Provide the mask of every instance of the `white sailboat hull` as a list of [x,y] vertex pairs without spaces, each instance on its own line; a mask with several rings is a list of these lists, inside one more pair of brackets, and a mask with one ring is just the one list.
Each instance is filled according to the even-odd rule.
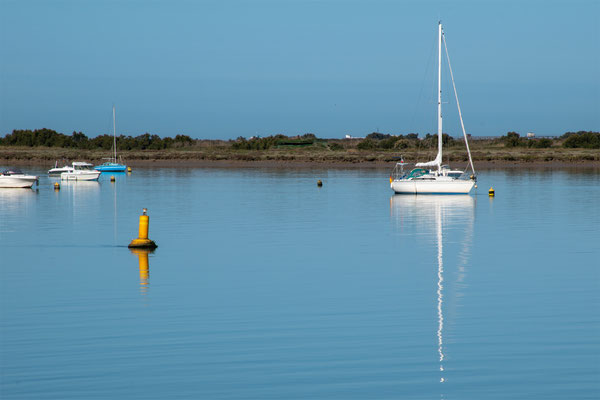
[[470,180],[452,179],[444,180],[440,179],[434,180],[407,180],[401,179],[391,181],[391,188],[398,194],[468,194],[474,186],[474,181]]

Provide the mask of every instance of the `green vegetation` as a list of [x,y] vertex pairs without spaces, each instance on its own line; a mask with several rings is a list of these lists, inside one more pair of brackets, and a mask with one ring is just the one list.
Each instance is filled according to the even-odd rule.
[[578,132],[568,132],[557,138],[521,138],[519,134],[515,132],[508,132],[505,136],[499,137],[506,147],[518,147],[541,148],[561,147],[568,148],[577,148],[600,149],[600,132],[584,131],[580,131]]
[[[44,128],[35,130],[16,130],[0,139],[0,146],[50,147],[111,150],[114,136],[105,134],[90,139],[83,132],[73,132],[70,136]],[[502,145],[507,148],[525,147],[532,148],[549,148],[554,147],[600,149],[600,132],[583,131],[577,132],[568,132],[557,138],[524,138],[512,131],[496,139],[486,139],[486,143],[491,146]],[[265,137],[253,137],[249,139],[240,136],[235,140],[227,142],[233,150],[266,150],[274,148],[320,146],[336,151],[349,148],[340,143],[341,139],[320,139],[311,133],[300,136],[289,137],[281,134]],[[417,133],[393,135],[373,132],[361,140],[349,139],[355,144],[349,147],[364,150],[429,149],[437,146],[437,134],[427,134],[421,139]],[[157,135],[147,133],[135,137],[121,135],[117,137],[117,150],[156,150],[194,146],[201,142],[186,135],[177,135],[173,138],[169,137],[162,138]],[[463,146],[463,140],[454,138],[443,133],[443,145],[448,148]],[[475,137],[471,141],[482,141]]]
[[561,139],[565,139],[563,146],[566,148],[581,148],[596,149],[600,149],[600,132],[582,131],[576,133],[572,132],[568,132],[561,136]]
[[[186,135],[162,138],[148,133],[134,137],[120,135],[117,139],[117,149],[127,160],[180,160],[233,161],[273,161],[278,163],[297,162],[338,163],[352,164],[366,162],[388,163],[396,161],[401,154],[408,163],[434,156],[437,149],[437,134],[426,134],[423,138],[416,133],[394,135],[374,132],[363,138],[333,139],[320,139],[311,133],[291,137],[280,134],[266,137],[239,138],[227,141],[193,139]],[[512,131],[503,136],[487,138],[471,137],[469,143],[473,159],[479,161],[520,163],[539,162],[600,162],[600,132],[568,132],[559,137],[525,138]],[[113,135],[102,135],[89,139],[82,131],[67,135],[48,129],[32,130],[16,130],[0,138],[0,158],[7,160],[37,160],[41,162],[65,158],[74,159],[99,159],[112,149]],[[462,163],[468,161],[463,139],[443,134],[444,161]]]
[[[12,134],[7,134],[4,138],[0,138],[0,146],[49,147],[72,148],[92,150],[90,149],[101,149],[108,150],[112,149],[113,143],[113,135],[101,135],[91,139],[81,132],[73,132],[71,136],[68,136],[50,129],[43,128],[35,130],[13,130]],[[195,142],[188,135],[177,135],[173,138],[168,137],[163,139],[156,135],[151,135],[148,133],[134,137],[121,135],[116,138],[117,150],[158,150],[176,147],[190,146]]]
[[[397,150],[414,148],[415,149],[427,149],[433,147],[437,147],[438,134],[426,134],[423,139],[419,139],[418,134],[414,133],[403,135],[402,134],[396,135],[384,134],[376,132],[366,135],[366,138],[359,143],[358,142],[357,148],[361,150]],[[462,143],[462,140],[457,140],[446,134],[442,134],[442,141],[444,146],[450,146]]]
[[282,147],[289,146],[293,147],[302,146],[309,146],[315,144],[318,140],[314,134],[309,133],[302,136],[290,137],[280,134],[263,138],[257,137],[253,137],[247,140],[243,137],[238,137],[231,145],[232,149],[241,150],[266,150],[275,147]]
[[520,141],[520,136],[518,133],[514,132],[510,131],[512,132],[508,132],[505,136],[501,137],[501,139],[504,143],[506,147],[516,147],[520,145],[521,139]]

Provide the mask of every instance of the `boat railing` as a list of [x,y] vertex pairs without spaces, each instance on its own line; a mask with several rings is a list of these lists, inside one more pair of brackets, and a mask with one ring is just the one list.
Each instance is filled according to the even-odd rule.
[[397,163],[394,168],[390,176],[391,179],[396,180],[403,179],[406,174],[408,174],[404,171],[404,167],[405,163]]
[[414,178],[421,176],[428,173],[428,171],[424,169],[420,168],[411,169],[407,170],[403,169],[411,164],[408,163],[397,163],[393,170],[390,177],[394,180]]

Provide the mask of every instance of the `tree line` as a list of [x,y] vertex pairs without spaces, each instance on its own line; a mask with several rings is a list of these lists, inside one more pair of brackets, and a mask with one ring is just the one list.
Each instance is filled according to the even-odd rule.
[[265,137],[253,137],[249,139],[242,137],[238,137],[231,145],[233,149],[250,150],[265,150],[274,147],[288,147],[309,146],[315,144],[318,140],[314,134],[308,133],[300,136],[289,137],[281,134]]
[[[553,139],[549,138],[521,137],[518,133],[510,131],[506,135],[490,140],[491,145],[497,144],[509,147],[548,148],[552,147],[579,148],[600,149],[600,132],[585,131],[573,132],[568,132],[559,137]],[[438,134],[426,134],[424,138],[419,138],[419,134],[413,133],[402,135],[392,135],[375,132],[368,135],[358,143],[357,148],[364,150],[370,150],[377,149],[381,150],[390,149],[399,149],[414,148],[419,149],[437,147]],[[442,136],[442,141],[443,145],[449,147],[462,145],[463,139],[456,139],[444,133]]]
[[600,132],[584,131],[580,131],[578,132],[568,132],[564,134],[561,138],[565,139],[563,146],[569,148],[581,148],[600,149]]
[[[50,129],[43,128],[34,130],[16,130],[0,138],[0,146],[52,147],[111,150],[113,145],[113,136],[106,134],[91,138],[80,132],[74,132],[69,136]],[[557,138],[535,138],[521,137],[518,133],[510,131],[506,135],[490,140],[490,145],[502,145],[506,147],[548,148],[554,147],[600,149],[600,132],[586,131],[568,132]],[[342,145],[343,139],[320,139],[310,132],[304,135],[291,137],[280,134],[264,137],[252,137],[248,139],[241,137],[228,141],[231,148],[237,150],[265,150],[275,147],[299,147],[319,145],[328,147],[332,150],[343,150],[346,146]],[[373,132],[362,139],[354,146],[361,150],[389,150],[413,148],[424,149],[437,147],[437,134],[427,134],[421,139],[417,133],[395,135]],[[136,137],[120,135],[116,139],[118,150],[158,150],[191,146],[195,145],[198,141],[186,135],[177,135],[173,138],[145,133]],[[442,139],[443,145],[449,147],[462,145],[463,140],[454,138],[444,133]]]
[[600,132],[584,131],[580,131],[578,132],[567,132],[561,136],[555,139],[545,138],[524,138],[515,132],[509,132],[500,138],[506,147],[521,147],[548,148],[554,146],[561,146],[565,148],[577,148],[600,149]]
[[[113,143],[113,136],[106,134],[92,138],[88,138],[83,132],[74,132],[70,135],[63,134],[50,129],[43,128],[34,130],[16,130],[0,139],[0,146],[49,147],[53,147],[87,149],[99,149],[108,150],[112,149]],[[186,135],[176,135],[175,138],[168,137],[162,138],[157,135],[153,135],[146,133],[135,137],[120,135],[116,137],[117,150],[158,150],[176,147],[190,146],[195,143],[192,138]]]

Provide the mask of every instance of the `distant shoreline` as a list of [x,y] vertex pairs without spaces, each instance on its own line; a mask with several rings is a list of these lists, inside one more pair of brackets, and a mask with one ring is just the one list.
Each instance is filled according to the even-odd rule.
[[[360,162],[356,163],[348,162],[325,162],[303,161],[288,161],[284,162],[271,160],[261,161],[212,160],[134,160],[127,164],[132,167],[140,167],[144,168],[155,167],[208,168],[288,168],[292,169],[313,168],[336,169],[389,169],[395,167],[395,162]],[[479,162],[475,162],[475,169],[516,168],[586,168],[591,167],[600,168],[600,161],[574,163],[554,161],[542,162],[532,162],[483,161]],[[452,167],[461,168],[466,167],[467,163],[452,163]]]
[[[357,151],[353,150],[331,151],[312,151],[305,149],[281,150],[277,149],[241,151],[208,148],[200,150],[165,150],[123,151],[119,153],[123,158],[126,164],[132,167],[189,167],[246,168],[339,168],[344,169],[377,168],[392,168],[399,159],[401,153],[406,162],[422,161],[431,155],[421,151]],[[512,168],[541,168],[600,167],[600,152],[596,149],[568,149],[560,148],[538,149],[520,149],[512,150],[491,148],[473,150],[475,169]],[[0,147],[0,166],[15,166],[32,165],[50,167],[57,163],[62,165],[74,161],[87,161],[99,164],[107,155],[105,151],[55,148]],[[444,163],[448,163],[454,167],[461,168],[467,165],[466,152],[451,149],[445,153]]]

